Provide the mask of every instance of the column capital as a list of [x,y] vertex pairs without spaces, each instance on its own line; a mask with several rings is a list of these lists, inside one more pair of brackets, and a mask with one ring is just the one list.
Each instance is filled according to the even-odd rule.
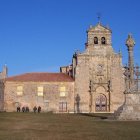
[[126,41],[126,45],[128,48],[128,50],[133,50],[133,48],[135,44],[135,42],[132,36],[132,34],[129,34],[127,40]]

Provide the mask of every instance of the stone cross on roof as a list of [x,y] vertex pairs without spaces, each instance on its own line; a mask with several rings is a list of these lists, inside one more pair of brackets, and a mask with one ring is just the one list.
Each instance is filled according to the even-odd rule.
[[100,25],[101,21],[101,13],[97,13],[98,22]]

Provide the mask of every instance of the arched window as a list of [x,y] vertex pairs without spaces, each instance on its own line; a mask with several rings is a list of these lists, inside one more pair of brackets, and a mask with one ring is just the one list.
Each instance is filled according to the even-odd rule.
[[102,37],[101,40],[101,44],[106,44],[106,40],[105,37]]
[[96,37],[94,37],[94,44],[98,44],[98,38]]

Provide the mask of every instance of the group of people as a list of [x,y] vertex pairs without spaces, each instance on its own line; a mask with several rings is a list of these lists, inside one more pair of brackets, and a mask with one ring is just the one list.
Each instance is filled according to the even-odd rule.
[[[19,105],[17,108],[17,112],[22,112],[20,111],[25,112],[29,112],[30,111],[28,106],[26,107],[23,106],[21,109]],[[41,107],[39,105],[38,108],[35,106],[33,108],[34,113],[38,112],[39,114],[41,111]]]
[[38,113],[42,112],[41,111],[41,107],[39,105],[38,108],[35,106],[34,106],[33,110],[35,114],[38,110]]

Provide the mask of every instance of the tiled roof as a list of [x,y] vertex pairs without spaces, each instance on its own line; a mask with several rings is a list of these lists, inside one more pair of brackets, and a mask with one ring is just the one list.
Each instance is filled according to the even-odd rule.
[[26,74],[16,75],[18,76],[13,76],[6,78],[6,81],[12,81],[27,82],[32,82],[30,81],[35,82],[72,82],[75,80],[66,74],[62,73],[24,73]]

